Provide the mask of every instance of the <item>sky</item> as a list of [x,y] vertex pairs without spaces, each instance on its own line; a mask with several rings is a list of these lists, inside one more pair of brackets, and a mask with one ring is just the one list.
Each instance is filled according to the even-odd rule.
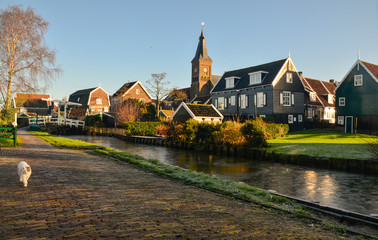
[[66,0],[62,1],[40,0],[0,0],[0,8],[3,9],[11,5],[19,5],[25,8],[31,7],[50,24],[45,38],[48,45],[57,52],[56,62],[63,70],[62,76],[53,80],[52,87],[46,92],[54,98],[60,99],[68,96],[77,90],[100,86],[111,96],[125,83],[140,80],[144,86],[153,73],[167,73],[166,80],[170,82],[169,86],[178,88],[191,87],[191,61],[195,54],[202,27],[201,22],[206,23],[203,28],[209,55],[213,61],[213,74],[222,75],[225,70],[233,70],[262,64],[286,58],[290,55],[298,71],[302,71],[305,77],[327,81],[333,79],[340,81],[356,61],[358,49],[362,60],[378,65],[378,7],[377,0],[320,0],[314,1],[292,0],[274,0],[266,1],[244,0],[192,0],[188,1],[166,0]]

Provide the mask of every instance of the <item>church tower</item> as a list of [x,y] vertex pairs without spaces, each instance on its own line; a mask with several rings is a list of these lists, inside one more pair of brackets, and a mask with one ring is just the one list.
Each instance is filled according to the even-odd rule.
[[[190,93],[190,100],[194,99],[195,97],[210,96],[210,91],[213,86],[211,79],[212,75],[212,60],[209,56],[207,50],[204,34],[202,29],[198,44],[197,49],[195,56],[191,62],[192,64],[192,79]],[[203,27],[203,22],[202,25]]]

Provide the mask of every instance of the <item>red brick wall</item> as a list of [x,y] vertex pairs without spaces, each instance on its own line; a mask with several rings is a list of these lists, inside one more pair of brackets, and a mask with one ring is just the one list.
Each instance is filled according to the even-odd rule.
[[[139,100],[144,99],[144,102],[147,103],[151,103],[152,101],[152,100],[143,89],[140,85],[141,84],[138,84],[134,86],[134,87],[129,90],[127,94],[123,96],[123,101],[130,98],[134,98]],[[137,92],[139,89],[139,94],[137,94]]]
[[[103,112],[105,111],[105,107],[107,107],[109,112],[110,103],[108,97],[108,95],[103,89],[99,88],[98,89],[92,92],[90,97],[89,106],[91,110],[91,113]],[[101,104],[97,104],[95,100],[99,98],[102,99],[102,103]]]

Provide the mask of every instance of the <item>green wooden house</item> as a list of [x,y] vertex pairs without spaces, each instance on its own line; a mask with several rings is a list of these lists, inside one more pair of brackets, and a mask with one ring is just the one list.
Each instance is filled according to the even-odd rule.
[[336,89],[336,107],[337,125],[345,127],[345,132],[352,133],[357,129],[360,130],[368,130],[370,133],[378,131],[378,65],[372,64],[358,59],[343,79]]

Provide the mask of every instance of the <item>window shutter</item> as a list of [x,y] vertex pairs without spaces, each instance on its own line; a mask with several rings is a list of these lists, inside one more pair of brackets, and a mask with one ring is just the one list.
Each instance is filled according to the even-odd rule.
[[238,107],[241,107],[241,96],[239,94],[238,99]]
[[247,109],[248,105],[248,95],[245,95],[245,106]]
[[214,104],[215,104],[215,108],[218,108],[218,100],[216,98]]
[[294,93],[291,94],[292,105],[294,105]]
[[280,96],[280,105],[283,105],[283,93],[281,91]]
[[265,92],[263,95],[263,105],[266,106],[267,104],[267,95]]
[[224,108],[227,108],[228,102],[227,98],[228,100],[227,96],[224,100]]
[[257,106],[257,96],[258,95],[254,94],[254,105]]

